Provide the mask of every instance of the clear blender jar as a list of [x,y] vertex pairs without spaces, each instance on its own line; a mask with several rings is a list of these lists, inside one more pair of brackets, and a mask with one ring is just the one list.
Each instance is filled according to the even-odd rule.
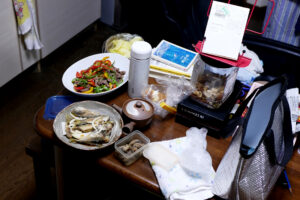
[[238,67],[231,66],[227,64],[221,62],[204,56],[200,56],[194,67],[191,80],[193,85],[196,87],[192,95],[193,99],[209,108],[216,109],[220,107],[227,99],[231,94],[234,88],[235,83],[238,71]]

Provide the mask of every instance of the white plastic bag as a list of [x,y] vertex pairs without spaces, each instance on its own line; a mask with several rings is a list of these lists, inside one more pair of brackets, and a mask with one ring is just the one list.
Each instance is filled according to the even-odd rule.
[[[206,151],[206,129],[190,128],[186,134],[188,136],[164,141],[149,143],[144,150],[143,155],[148,158],[154,171],[162,192],[166,199],[171,200],[198,200],[207,199],[213,197],[213,194],[211,190],[215,173],[213,168],[211,165],[211,160],[209,155]],[[196,160],[191,160],[194,156],[200,159],[195,162],[194,168],[190,168],[190,163],[192,163]],[[192,174],[193,171],[201,171],[197,177]],[[189,154],[191,152],[196,154],[185,156],[185,153]],[[182,166],[187,168],[185,170]],[[182,158],[183,155],[186,158]],[[200,161],[201,167],[199,164]]]
[[186,133],[187,138],[188,140],[189,146],[183,150],[179,157],[180,164],[181,166],[187,174],[194,177],[201,178],[208,183],[212,183],[215,173],[215,172],[212,166],[212,160],[209,153],[206,150],[207,143],[206,141],[207,129],[203,128],[199,129],[194,127],[189,129]]
[[248,66],[244,68],[239,68],[237,79],[246,84],[251,84],[255,78],[264,72],[263,67],[263,63],[259,58],[256,53],[248,49],[246,46],[242,45],[241,49],[240,50],[240,54],[244,54],[242,53],[245,52],[244,55],[246,57],[251,58],[251,62],[250,62],[249,66]]

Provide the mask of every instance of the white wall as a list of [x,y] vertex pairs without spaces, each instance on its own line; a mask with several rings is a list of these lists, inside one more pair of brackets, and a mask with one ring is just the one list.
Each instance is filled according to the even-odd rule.
[[43,58],[74,36],[89,25],[96,20],[100,18],[100,12],[101,0],[36,0],[38,14],[38,18],[40,34],[41,40],[45,47],[42,50],[42,58]]

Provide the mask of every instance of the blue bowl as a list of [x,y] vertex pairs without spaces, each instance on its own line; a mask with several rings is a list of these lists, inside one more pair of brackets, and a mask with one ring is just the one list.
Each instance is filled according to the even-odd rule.
[[57,95],[59,96],[53,96],[47,99],[44,113],[43,118],[47,120],[51,120],[55,119],[56,115],[63,109],[67,106],[79,100],[78,98],[71,96],[61,96]]

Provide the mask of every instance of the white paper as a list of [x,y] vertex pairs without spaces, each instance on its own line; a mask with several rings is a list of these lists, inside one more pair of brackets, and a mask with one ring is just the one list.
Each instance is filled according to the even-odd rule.
[[299,89],[297,88],[291,88],[293,89],[289,89],[286,91],[286,95],[289,105],[291,114],[291,118],[292,128],[293,133],[296,133],[299,128],[298,126],[298,129],[296,125],[299,114],[299,108],[298,110],[299,100]]
[[205,40],[202,52],[205,53],[221,57],[237,60],[241,46],[242,41],[250,9],[221,2],[213,1],[207,25],[205,33]]

